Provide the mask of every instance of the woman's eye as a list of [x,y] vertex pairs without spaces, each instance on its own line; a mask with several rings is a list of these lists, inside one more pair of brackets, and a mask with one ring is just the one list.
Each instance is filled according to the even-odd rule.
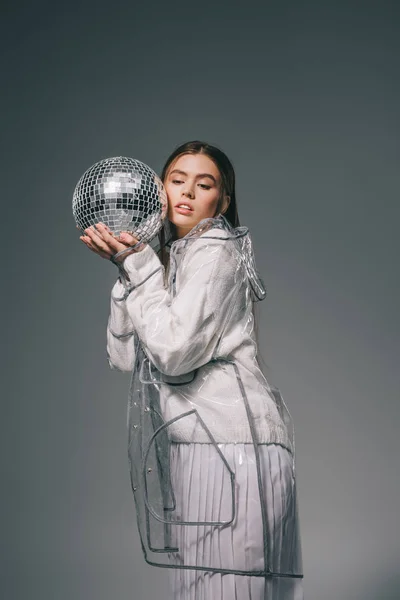
[[172,180],[172,183],[176,184],[183,183],[183,181],[179,180]]
[[212,187],[209,185],[203,184],[199,184],[201,188],[208,190]]

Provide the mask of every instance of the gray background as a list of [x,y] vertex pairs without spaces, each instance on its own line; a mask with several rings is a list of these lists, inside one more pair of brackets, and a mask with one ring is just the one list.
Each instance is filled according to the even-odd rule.
[[115,266],[95,256],[79,241],[71,213],[72,192],[81,173],[99,159],[120,154],[139,158],[159,172],[165,159],[180,142],[202,138],[223,148],[237,168],[239,215],[252,232],[258,267],[267,285],[268,299],[260,304],[260,346],[268,379],[280,389],[292,413],[296,429],[299,494],[307,600],[393,600],[400,597],[398,508],[399,324],[398,230],[399,226],[399,2],[207,2],[196,2],[121,2],[15,3],[2,9],[2,169],[4,314],[2,425],[2,597],[12,600],[129,600],[166,599],[167,572],[145,564],[138,541],[126,453],[126,403],[129,375],[110,371],[106,358],[106,329],[110,291],[117,274]]

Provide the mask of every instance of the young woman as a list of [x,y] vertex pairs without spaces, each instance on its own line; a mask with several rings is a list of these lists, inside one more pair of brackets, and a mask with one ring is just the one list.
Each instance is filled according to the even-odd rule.
[[120,274],[113,288],[107,334],[107,352],[111,368],[132,372],[128,417],[131,476],[143,553],[148,563],[169,568],[174,600],[303,600],[301,553],[296,497],[293,432],[290,416],[277,388],[269,384],[260,369],[257,358],[253,303],[265,297],[265,290],[256,270],[249,231],[239,225],[235,194],[235,176],[231,162],[222,151],[204,142],[187,142],[175,150],[165,164],[161,177],[168,195],[168,216],[159,238],[158,254],[150,244],[140,244],[131,234],[123,233],[117,238],[102,224],[87,230],[81,239],[91,250],[117,264]]

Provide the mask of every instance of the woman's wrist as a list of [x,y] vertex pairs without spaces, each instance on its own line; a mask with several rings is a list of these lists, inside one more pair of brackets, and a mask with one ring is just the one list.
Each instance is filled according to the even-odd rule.
[[145,248],[146,244],[139,241],[133,246],[128,247],[123,249],[115,254],[110,256],[110,260],[117,266],[120,274],[120,279],[124,286],[131,282],[130,278],[124,267],[124,262],[126,258],[132,254],[137,253],[141,251]]
[[143,242],[139,242],[133,246],[124,249],[110,256],[110,260],[115,264],[118,266],[122,264],[127,256],[133,253],[139,252],[144,249],[144,248],[146,244]]

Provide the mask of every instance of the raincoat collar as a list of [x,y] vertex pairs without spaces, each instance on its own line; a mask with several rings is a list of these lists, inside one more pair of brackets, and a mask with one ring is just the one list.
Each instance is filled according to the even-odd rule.
[[[170,256],[183,253],[188,243],[194,243],[195,239],[202,237],[202,239],[223,239],[233,241],[238,251],[238,255],[246,270],[249,283],[250,283],[253,301],[262,301],[266,296],[266,290],[263,281],[256,268],[254,252],[249,230],[246,226],[233,227],[224,216],[221,214],[216,217],[212,217],[203,219],[184,236],[169,243],[170,247]],[[223,236],[214,234],[216,229],[220,230],[224,232]]]

